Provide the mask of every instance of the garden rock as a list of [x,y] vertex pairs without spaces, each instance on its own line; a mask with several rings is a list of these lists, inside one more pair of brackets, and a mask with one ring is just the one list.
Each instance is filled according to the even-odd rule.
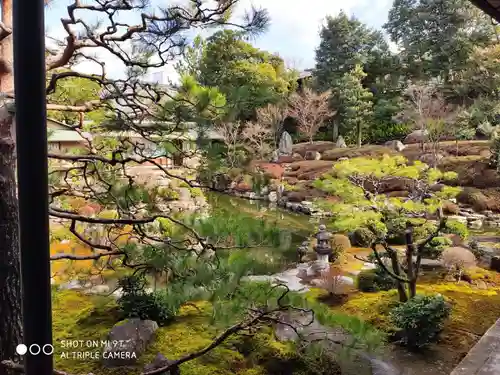
[[285,130],[282,134],[280,139],[278,152],[279,156],[285,155],[286,156],[291,156],[293,153],[293,141],[291,135],[286,131]]
[[273,150],[270,161],[273,163],[277,163],[279,158],[279,150],[275,150],[274,152]]
[[426,153],[428,154],[424,154],[418,157],[418,160],[424,163],[432,166],[433,165],[441,161],[444,157],[445,156],[441,154],[437,154],[435,155],[431,153]]
[[405,144],[410,144],[426,142],[428,137],[428,133],[427,130],[416,130],[406,136],[403,142]]
[[87,292],[90,294],[106,294],[110,292],[110,288],[108,285],[102,284],[104,285],[96,285],[90,288]]
[[194,199],[196,205],[201,207],[206,206],[207,206],[207,202],[205,197],[203,196],[196,196]]
[[343,137],[341,136],[339,136],[336,142],[336,148],[347,148],[347,145]]
[[[424,270],[434,270],[443,269],[444,267],[440,259],[434,259],[422,258],[421,261],[421,269]],[[413,257],[413,261],[416,262],[417,258],[418,257]]]
[[500,256],[493,256],[491,259],[490,265],[490,269],[496,271],[496,272],[500,272]]
[[241,278],[245,281],[256,282],[268,282],[273,285],[277,285],[279,284],[284,285],[292,291],[301,292],[305,292],[310,289],[306,285],[302,283],[302,279],[298,277],[301,268],[293,268],[277,274],[271,275],[252,275]]
[[468,222],[468,227],[472,229],[478,229],[482,228],[483,225],[483,221],[481,220],[476,220]]
[[62,284],[59,287],[60,290],[66,290],[82,289],[83,287],[79,280],[70,280],[69,282]]
[[452,241],[452,246],[456,247],[459,246],[464,246],[464,240],[459,235],[452,233],[450,234],[445,234],[444,236]]
[[228,175],[222,174],[218,174],[220,175],[216,175],[213,181],[213,186],[216,190],[220,191],[224,191],[228,189],[232,181],[230,177]]
[[[175,361],[168,360],[163,354],[159,353],[158,353],[154,359],[153,362],[145,366],[143,372],[148,372],[160,369]],[[168,374],[171,375],[180,375],[180,370],[178,366],[174,366],[176,367],[170,368]]]
[[134,318],[116,324],[112,329],[107,338],[110,344],[105,346],[103,352],[103,364],[107,367],[112,367],[129,366],[135,364],[138,358],[142,355],[153,338],[158,327],[157,323],[151,320],[144,320]]
[[305,192],[300,192],[296,191],[298,192],[289,192],[287,195],[287,200],[290,202],[294,202],[299,203],[305,200],[306,196]]
[[191,193],[189,189],[190,188],[183,187],[178,189],[179,195],[179,201],[187,201],[191,200]]
[[276,191],[271,191],[268,195],[268,201],[272,203],[273,203],[277,202],[278,198],[278,195]]
[[320,160],[321,158],[321,154],[319,152],[315,151],[306,151],[305,156],[305,160]]
[[401,141],[397,140],[393,140],[385,143],[384,146],[385,146],[399,152],[403,151],[406,147]]
[[467,218],[462,216],[454,215],[450,216],[448,216],[448,220],[451,221],[457,221],[463,224],[467,224]]

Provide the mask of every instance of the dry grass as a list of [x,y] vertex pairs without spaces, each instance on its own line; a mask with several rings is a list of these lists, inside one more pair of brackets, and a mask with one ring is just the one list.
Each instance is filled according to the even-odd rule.
[[391,155],[397,153],[397,152],[389,148],[383,146],[373,145],[369,145],[359,148],[341,148],[325,151],[322,157],[323,160],[332,160],[334,161],[344,157],[350,158],[361,157],[379,157],[385,154]]
[[301,161],[295,162],[290,165],[291,171],[284,174],[285,177],[294,177],[300,180],[312,180],[326,173],[331,169],[333,165],[332,161],[321,160],[317,160],[307,161]]
[[335,148],[335,142],[319,141],[317,142],[313,142],[312,144],[308,142],[294,144],[293,147],[293,152],[299,154],[303,157],[304,157],[307,151],[316,151],[322,153],[323,153],[328,150],[331,150]]

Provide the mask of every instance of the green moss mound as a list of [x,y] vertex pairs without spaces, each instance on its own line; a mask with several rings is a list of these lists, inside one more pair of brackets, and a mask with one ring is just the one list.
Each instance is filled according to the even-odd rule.
[[[445,282],[437,275],[423,277],[417,288],[417,293],[430,295],[441,294],[450,303],[452,308],[450,317],[445,323],[444,329],[440,336],[440,340],[433,348],[447,357],[456,365],[487,330],[490,326],[494,324],[500,315],[500,283],[497,284],[498,276],[489,271],[478,268],[474,272],[474,279],[488,281],[489,289],[481,289],[465,282]],[[371,293],[358,292],[351,295],[343,305],[334,307],[335,311],[358,317],[362,320],[388,333],[394,332],[395,328],[390,321],[389,314],[392,308],[398,304],[398,296],[396,290]],[[316,298],[321,292],[313,291],[309,293]]]
[[[86,359],[73,358],[73,352],[86,352],[93,353],[100,352],[103,348],[87,348],[85,344],[71,349],[67,347],[68,340],[99,341],[104,340],[111,329],[119,320],[119,316],[116,302],[111,298],[86,295],[75,291],[59,291],[53,290],[53,330],[55,351],[54,355],[56,369],[76,374],[89,373],[104,375],[124,375],[140,373],[145,365],[151,362],[158,352],[169,358],[174,359],[207,346],[218,333],[210,321],[212,311],[210,303],[200,303],[183,307],[180,314],[173,323],[158,329],[154,342],[150,344],[145,354],[139,358],[137,365],[132,367],[111,369],[103,367],[98,360],[90,357]],[[181,370],[183,375],[266,375],[270,374],[309,375],[323,374],[322,359],[299,355],[292,343],[282,343],[275,340],[272,329],[265,328],[253,336],[240,335],[232,337],[223,344],[205,355],[182,365]],[[327,374],[341,374],[333,363],[329,365]],[[67,353],[69,357],[64,357],[62,353]]]

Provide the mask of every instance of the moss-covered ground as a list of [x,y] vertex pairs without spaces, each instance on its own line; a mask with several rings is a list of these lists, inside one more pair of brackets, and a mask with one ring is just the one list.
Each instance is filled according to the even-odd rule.
[[[218,332],[210,323],[211,309],[209,303],[200,303],[182,308],[181,312],[174,322],[157,330],[156,337],[148,348],[146,353],[140,357],[136,366],[125,368],[116,368],[112,369],[104,367],[96,356],[103,349],[98,347],[87,347],[87,341],[95,343],[105,339],[112,327],[119,322],[119,315],[115,301],[111,298],[86,295],[76,291],[61,291],[53,290],[53,335],[55,350],[54,355],[56,368],[74,374],[118,375],[137,374],[160,353],[171,359],[177,359],[188,353],[201,349],[210,344]],[[218,347],[205,355],[182,365],[182,375],[268,375],[303,375],[322,374],[323,372],[312,372],[312,368],[322,363],[306,362],[305,357],[300,357],[292,346],[286,343],[276,341],[270,328],[265,328],[253,336],[234,336]],[[88,358],[74,358],[76,352],[88,352]],[[341,374],[333,368],[336,364],[330,364],[328,374],[334,375]],[[83,340],[73,344],[74,348],[68,348],[69,341]]]
[[[423,356],[422,362],[432,357],[439,358],[442,373],[449,373],[459,362],[486,331],[500,316],[500,274],[480,267],[467,271],[471,279],[470,283],[462,281],[458,283],[453,281],[446,281],[445,274],[438,272],[426,272],[420,279],[417,292],[424,294],[442,294],[452,304],[452,312],[441,335],[438,343],[430,348]],[[398,296],[395,290],[372,293],[364,293],[357,291],[351,293],[347,301],[341,305],[330,307],[336,311],[355,316],[388,333],[394,330],[389,318],[389,312],[398,301]],[[341,265],[346,274],[351,276],[362,267],[363,262],[354,258],[354,254],[363,257],[368,253],[367,249],[351,249],[343,256],[344,260]],[[318,289],[314,289],[309,292],[309,298],[320,299],[324,292]],[[408,361],[416,361],[414,357],[409,357]],[[442,374],[436,370],[435,374]],[[413,365],[409,362],[407,366]]]
[[[104,340],[111,329],[119,320],[118,312],[114,299],[85,295],[75,291],[53,291],[53,328],[56,368],[75,374],[90,373],[102,375],[117,375],[136,374],[160,352],[168,358],[178,358],[185,354],[202,348],[210,343],[216,334],[215,330],[210,324],[209,310],[202,304],[195,307],[185,307],[174,323],[158,329],[156,338],[138,362],[137,366],[127,369],[110,369],[103,367],[97,358],[73,358],[73,352],[82,352],[95,353],[100,352],[100,348],[87,347],[86,342]],[[232,374],[249,375],[267,374],[266,365],[281,359],[288,360],[293,357],[290,347],[274,340],[270,332],[264,332],[243,346],[240,340],[233,339],[204,356],[183,365],[182,373],[188,375],[228,375]],[[68,348],[69,340],[84,340],[75,348]],[[62,354],[67,352],[67,358]]]

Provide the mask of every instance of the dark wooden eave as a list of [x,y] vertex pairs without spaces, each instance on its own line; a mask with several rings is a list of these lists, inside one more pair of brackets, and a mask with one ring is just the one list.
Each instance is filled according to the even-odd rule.
[[500,0],[470,0],[471,2],[490,16],[499,22],[500,22]]

